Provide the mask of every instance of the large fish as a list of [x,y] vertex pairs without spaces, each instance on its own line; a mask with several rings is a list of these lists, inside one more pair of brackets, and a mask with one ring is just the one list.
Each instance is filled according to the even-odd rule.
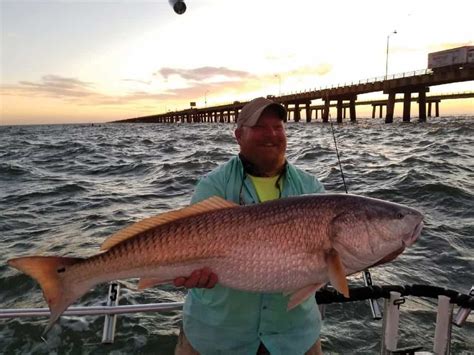
[[255,205],[243,206],[215,197],[185,208],[142,220],[118,232],[106,240],[101,247],[103,252],[86,259],[49,256],[28,256],[8,260],[9,264],[38,280],[51,312],[50,320],[46,332],[66,308],[97,284],[113,280],[140,277],[139,289],[170,281],[177,277],[190,275],[193,270],[208,266],[217,275],[221,284],[228,287],[255,292],[280,292],[290,295],[288,309],[295,307],[329,281],[340,292],[349,297],[346,275],[392,260],[417,239],[423,226],[423,215],[414,209],[386,201],[354,195],[322,194],[286,198]]

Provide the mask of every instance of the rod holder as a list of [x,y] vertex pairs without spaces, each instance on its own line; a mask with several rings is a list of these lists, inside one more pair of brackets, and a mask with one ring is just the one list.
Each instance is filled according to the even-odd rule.
[[[382,313],[380,309],[380,307],[376,299],[369,299],[369,304],[371,309],[372,315],[374,320],[378,320],[382,319]],[[364,270],[363,273],[364,282],[366,286],[371,286],[373,285],[371,275],[369,270]]]
[[[117,318],[117,314],[111,315],[105,315],[103,332],[102,341],[103,344],[110,344],[114,342],[115,331]],[[109,288],[107,300],[107,306],[109,307],[118,306],[119,300],[120,285],[115,282],[109,283]]]
[[[462,327],[464,324],[467,318],[471,312],[472,310],[469,308],[465,308],[467,307],[463,308],[460,308],[454,318],[453,323],[454,324],[457,326]],[[469,296],[474,297],[474,286],[472,286],[469,293]]]

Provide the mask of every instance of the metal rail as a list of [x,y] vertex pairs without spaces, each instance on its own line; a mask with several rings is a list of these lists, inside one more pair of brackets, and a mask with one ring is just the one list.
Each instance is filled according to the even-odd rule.
[[[455,291],[427,285],[414,285],[408,286],[390,285],[386,286],[371,286],[350,288],[350,299],[345,298],[331,287],[316,292],[316,298],[319,304],[339,303],[384,298],[385,302],[384,306],[381,347],[381,354],[385,355],[405,353],[413,353],[423,347],[418,346],[402,349],[397,349],[400,307],[405,303],[405,296],[426,297],[437,298],[438,304],[433,350],[435,354],[449,354],[450,348],[452,325],[462,326],[474,307],[474,285],[470,290],[469,294],[462,294]],[[136,305],[118,305],[120,287],[118,283],[114,282],[110,284],[106,306],[69,307],[62,315],[67,316],[105,315],[102,343],[113,343],[115,334],[116,314],[171,311],[182,309],[184,302],[175,302],[155,303]],[[0,319],[31,317],[46,317],[51,314],[48,308],[24,308],[22,309],[0,309]],[[453,318],[454,304],[460,306],[457,313]]]
[[[69,307],[62,315],[63,316],[101,315],[110,315],[147,312],[155,312],[177,310],[181,309],[184,303],[182,302],[169,302],[167,303],[153,303],[137,305],[102,306]],[[0,319],[33,317],[46,317],[50,316],[50,310],[47,308],[23,308],[19,309],[0,309]]]

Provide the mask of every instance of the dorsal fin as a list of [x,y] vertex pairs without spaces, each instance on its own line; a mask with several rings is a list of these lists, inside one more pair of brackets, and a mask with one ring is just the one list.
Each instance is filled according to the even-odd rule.
[[156,227],[160,225],[186,217],[200,214],[209,211],[239,206],[233,202],[229,201],[217,196],[213,196],[205,200],[181,209],[166,212],[156,216],[147,218],[133,224],[119,231],[108,238],[104,242],[101,246],[100,250],[107,250],[123,241],[133,237],[140,233]]

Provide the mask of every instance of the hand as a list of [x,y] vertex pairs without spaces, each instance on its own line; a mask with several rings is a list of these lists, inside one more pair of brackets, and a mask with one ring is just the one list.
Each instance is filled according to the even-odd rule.
[[212,272],[209,268],[207,267],[193,271],[189,277],[179,277],[174,280],[174,284],[177,288],[183,286],[187,288],[212,288],[217,284],[218,278],[216,274]]

